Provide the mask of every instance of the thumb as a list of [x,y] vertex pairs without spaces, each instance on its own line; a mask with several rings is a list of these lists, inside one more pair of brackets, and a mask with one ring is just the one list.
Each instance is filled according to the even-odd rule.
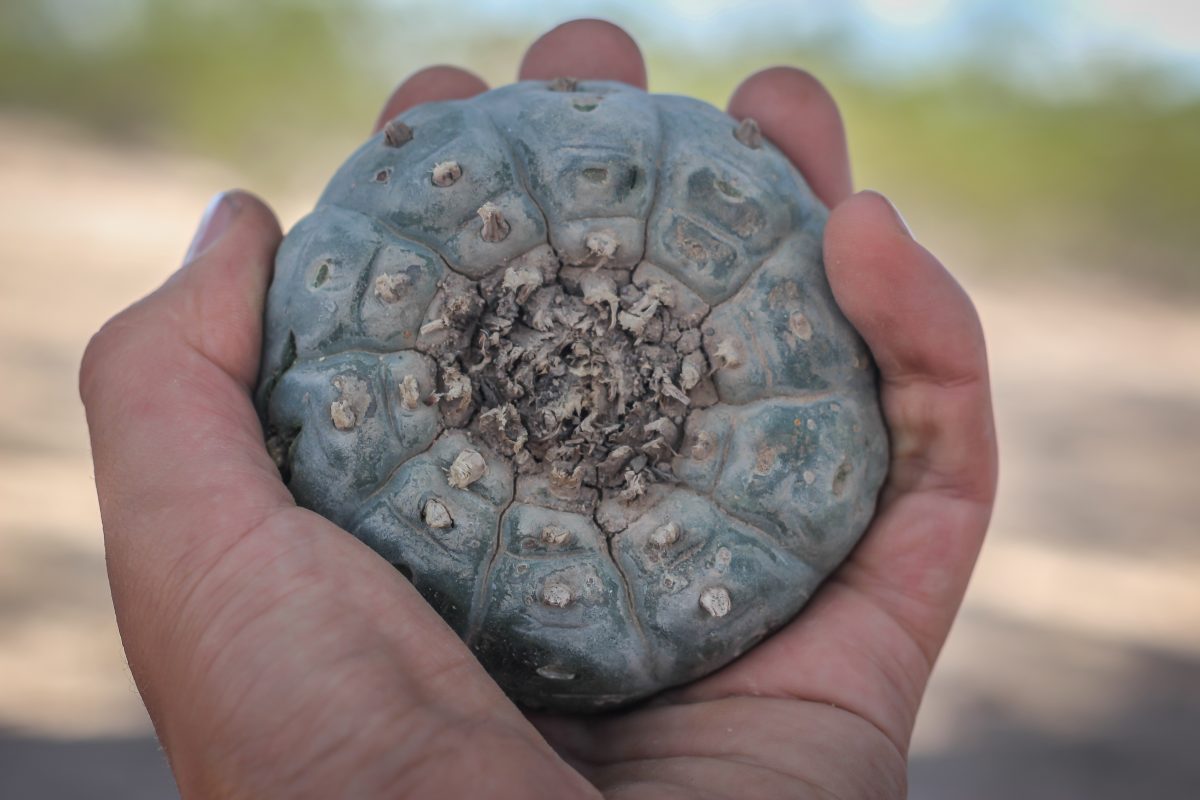
[[243,191],[229,191],[216,196],[204,214],[182,266],[159,290],[147,299],[150,310],[164,315],[159,321],[166,323],[190,345],[244,386],[250,389],[256,377],[261,344],[261,318],[275,253],[281,237],[279,224],[271,210],[259,199]]
[[249,396],[258,369],[264,299],[281,233],[274,215],[261,201],[241,191],[219,195],[209,206],[184,263],[161,287],[112,318],[90,339],[80,365],[79,389],[88,421],[102,510],[107,528],[122,503],[105,503],[105,497],[151,496],[150,488],[179,475],[179,465],[203,463],[198,448],[216,449],[210,468],[228,470],[231,448],[253,454],[248,460],[254,471],[278,480],[261,444],[262,436]]
[[105,394],[105,387],[127,381],[129,365],[147,366],[161,361],[168,352],[186,349],[217,366],[247,392],[253,388],[260,358],[262,317],[266,291],[272,275],[274,255],[282,236],[276,216],[260,199],[241,191],[229,191],[215,197],[202,218],[183,265],[158,289],[113,317],[93,336],[84,355],[79,376],[79,392],[86,405]]
[[245,192],[235,190],[216,195],[206,209],[181,267],[158,289],[113,317],[91,338],[81,366],[79,390],[85,404],[111,370],[105,368],[112,363],[149,363],[151,356],[183,345],[217,366],[247,391],[251,390],[257,374],[261,344],[262,312],[273,269],[274,254],[283,235],[274,214],[261,200]]
[[111,500],[138,496],[140,512],[155,498],[166,508],[179,501],[177,488],[193,489],[234,469],[231,465],[268,479],[272,490],[282,488],[262,445],[262,433],[248,396],[257,374],[261,346],[262,310],[281,233],[273,213],[261,201],[244,192],[233,191],[217,196],[208,208],[183,265],[161,287],[109,320],[89,341],[80,366],[79,387],[90,430],[97,485],[106,528],[123,521],[119,512],[135,507]]

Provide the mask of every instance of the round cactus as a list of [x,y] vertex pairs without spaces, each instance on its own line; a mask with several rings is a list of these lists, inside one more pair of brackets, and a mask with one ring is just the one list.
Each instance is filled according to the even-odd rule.
[[821,262],[821,238],[827,213],[797,172],[749,120],[737,121],[696,99],[648,94],[621,83],[561,80],[515,84],[468,99],[413,107],[360,148],[333,178],[314,211],[293,228],[279,250],[267,307],[263,367],[257,399],[270,450],[297,501],[335,521],[395,565],[458,633],[507,693],[526,706],[578,711],[610,707],[701,676],[725,664],[793,616],[852,548],[872,516],[888,458],[871,357],[832,299]]

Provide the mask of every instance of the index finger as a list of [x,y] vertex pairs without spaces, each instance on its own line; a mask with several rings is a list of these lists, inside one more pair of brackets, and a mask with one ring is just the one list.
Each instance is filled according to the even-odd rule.
[[870,721],[903,752],[931,669],[960,604],[987,527],[996,483],[996,448],[982,328],[970,300],[946,269],[913,238],[887,199],[865,191],[842,203],[831,215],[825,234],[825,266],[838,304],[865,339],[880,370],[881,400],[890,435],[891,464],[874,520],[856,548],[795,620],[720,672],[678,694],[686,701],[740,694],[775,696],[832,704]]

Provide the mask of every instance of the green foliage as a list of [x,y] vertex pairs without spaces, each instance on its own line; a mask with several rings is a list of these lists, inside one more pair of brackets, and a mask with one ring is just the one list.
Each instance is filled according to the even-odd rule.
[[[1000,79],[994,49],[982,48],[975,61],[935,74],[879,77],[863,74],[837,33],[788,47],[745,44],[719,52],[687,50],[650,30],[643,37],[655,91],[691,94],[721,104],[746,72],[777,62],[802,65],[823,77],[839,98],[847,124],[858,184],[880,188],[971,234],[993,253],[997,265],[1039,267],[1054,259],[1122,272],[1169,287],[1200,289],[1199,237],[1193,220],[1200,208],[1200,97],[1173,91],[1172,76],[1135,64],[1097,64],[1090,91],[1072,99],[1048,99],[1043,90]],[[38,110],[67,118],[111,138],[206,153],[268,183],[279,178],[299,160],[328,172],[360,138],[395,80],[428,63],[460,62],[496,84],[510,80],[522,48],[538,33],[519,24],[463,26],[473,15],[454,3],[381,4],[378,0],[219,2],[167,0],[9,0],[0,6],[0,107]]]
[[850,87],[841,94],[861,172],[900,196],[909,195],[951,212],[999,249],[1006,267],[1021,268],[1010,259],[1019,250],[1043,249],[1042,257],[1029,266],[1043,266],[1053,257],[1066,257],[1084,267],[1123,272],[1171,287],[1200,289],[1200,266],[1194,254],[1200,242],[1194,222],[1200,202],[1200,100],[1171,104],[1153,99],[1155,83],[1129,85],[1113,74],[1100,94],[1074,100],[1049,101],[969,71],[944,82],[905,87],[901,92],[870,85]]
[[[365,85],[348,43],[366,22],[358,4],[257,0],[253,2],[182,2],[147,0],[118,3],[12,0],[0,12],[0,101],[10,105],[49,111],[71,117],[113,136],[180,145],[244,161],[252,160],[262,148],[345,126],[343,121],[377,98],[382,85]],[[108,25],[97,31],[98,6],[106,6]]]

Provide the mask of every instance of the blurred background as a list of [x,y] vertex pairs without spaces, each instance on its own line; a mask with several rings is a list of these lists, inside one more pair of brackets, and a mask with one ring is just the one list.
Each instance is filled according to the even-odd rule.
[[576,15],[602,16],[625,26],[644,44],[652,91],[689,94],[720,104],[749,71],[776,63],[806,67],[828,83],[843,107],[858,186],[881,189],[896,201],[919,239],[941,256],[973,295],[988,334],[1002,450],[1002,479],[994,523],[964,607],[935,674],[912,744],[912,798],[1193,798],[1200,792],[1200,193],[1200,7],[1183,1],[863,0],[840,3],[704,0],[576,2],[129,0],[5,0],[0,7],[0,797],[164,798],[176,793],[123,660],[107,588],[86,431],[75,387],[76,368],[87,338],[110,315],[156,286],[178,264],[209,196],[235,184],[265,196],[288,226],[307,210],[340,161],[364,138],[388,90],[407,73],[434,62],[458,62],[498,85],[512,80],[523,49],[544,29]]

